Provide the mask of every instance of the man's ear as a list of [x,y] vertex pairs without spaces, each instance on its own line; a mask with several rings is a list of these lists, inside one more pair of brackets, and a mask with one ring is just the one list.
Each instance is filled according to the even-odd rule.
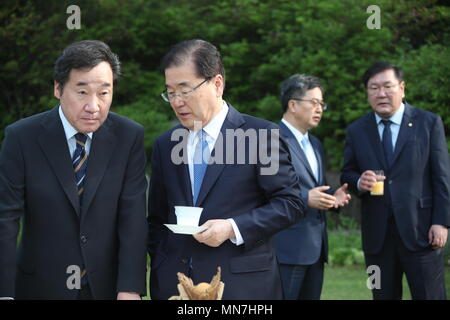
[[404,81],[403,80],[400,84],[400,87],[403,92],[402,97],[403,100],[405,97],[405,91],[406,85]]
[[296,113],[296,109],[295,107],[296,103],[295,101],[291,99],[291,100],[288,101],[288,106],[287,111],[290,111],[292,113]]
[[54,82],[54,96],[58,99],[60,99],[62,94],[62,85],[59,83],[55,81]]
[[224,80],[222,76],[222,75],[219,74],[215,76],[213,80],[216,88],[216,97],[221,97],[223,96],[224,88]]

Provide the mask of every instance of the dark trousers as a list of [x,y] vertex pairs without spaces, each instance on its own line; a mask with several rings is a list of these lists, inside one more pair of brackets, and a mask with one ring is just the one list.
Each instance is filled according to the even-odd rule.
[[92,292],[91,292],[89,284],[85,284],[87,285],[83,285],[79,291],[78,290],[77,300],[93,300]]
[[315,264],[309,265],[297,265],[279,264],[280,275],[283,289],[284,297],[285,300],[319,300],[321,294],[324,275],[324,260],[322,255]]
[[378,253],[373,255],[365,254],[366,266],[377,265],[380,269],[381,289],[372,289],[373,298],[376,300],[398,300],[402,299],[402,282],[403,274],[406,275],[412,298],[415,300],[446,300],[446,295],[444,277],[444,269],[442,253],[442,249],[434,250],[428,248],[415,252],[408,250],[404,245],[400,237],[396,225],[395,218],[389,218],[385,241],[382,250]]

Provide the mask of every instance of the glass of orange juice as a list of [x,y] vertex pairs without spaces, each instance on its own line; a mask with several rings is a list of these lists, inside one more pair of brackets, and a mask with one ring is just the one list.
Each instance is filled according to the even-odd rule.
[[384,195],[384,178],[385,180],[384,171],[382,170],[374,170],[374,172],[376,176],[377,181],[371,191],[370,194],[376,196],[380,196]]

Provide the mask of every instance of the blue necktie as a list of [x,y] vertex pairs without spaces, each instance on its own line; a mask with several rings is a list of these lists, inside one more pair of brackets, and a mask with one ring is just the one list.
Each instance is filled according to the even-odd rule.
[[85,150],[85,145],[87,138],[86,134],[78,133],[75,135],[76,143],[76,147],[75,151],[73,155],[72,161],[75,173],[75,179],[77,186],[78,193],[80,200],[80,206],[82,203],[82,197],[84,189],[84,184],[87,165],[87,154]]
[[210,155],[207,141],[206,140],[206,133],[203,129],[199,133],[199,138],[195,148],[194,157],[194,192],[193,203],[195,206],[199,194],[208,163],[208,160]]
[[389,120],[381,120],[381,121],[384,125],[384,127],[382,141],[384,151],[388,167],[390,167],[392,163],[394,154],[393,150],[392,137],[390,126],[392,122]]
[[[310,145],[310,143],[309,139],[305,136],[301,141],[302,148],[307,158],[310,167],[313,173],[316,180],[317,182],[319,179],[318,164],[312,145]],[[309,143],[310,147],[308,145]]]

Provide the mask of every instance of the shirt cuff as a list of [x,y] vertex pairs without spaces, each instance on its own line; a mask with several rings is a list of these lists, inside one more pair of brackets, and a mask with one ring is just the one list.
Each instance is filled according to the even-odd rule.
[[360,182],[361,178],[359,178],[357,182],[357,190],[359,191],[359,195],[361,195],[367,192],[367,190],[361,189],[360,186]]
[[237,238],[231,239],[230,240],[231,242],[237,246],[241,245],[245,242],[244,241],[238,228],[235,222],[232,218],[228,218],[230,219],[227,219],[231,224],[236,237]]
[[359,178],[357,182],[357,187],[358,191],[363,192],[366,190],[362,190],[360,187],[360,182],[361,178]]
[[14,300],[14,298],[10,297],[0,297],[0,300]]

